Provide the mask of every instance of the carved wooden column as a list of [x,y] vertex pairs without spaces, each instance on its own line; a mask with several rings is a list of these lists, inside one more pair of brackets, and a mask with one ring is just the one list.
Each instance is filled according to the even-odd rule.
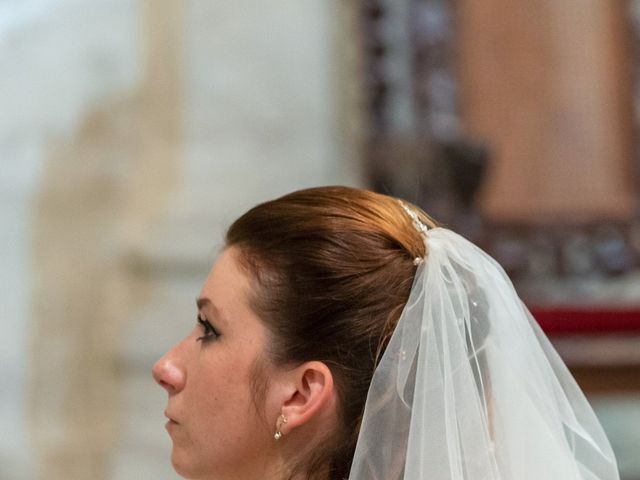
[[553,2],[542,0],[461,0],[458,5],[459,63],[462,116],[467,132],[487,142],[491,152],[491,164],[481,203],[483,213],[493,220],[535,222],[542,221],[579,222],[602,219],[627,220],[633,215],[636,204],[633,171],[631,91],[626,10],[626,2],[603,2],[599,0],[586,0],[579,2]]
[[633,65],[638,66],[640,1],[604,2],[589,0],[580,3],[537,0],[487,0],[480,3],[469,0],[412,0],[405,23],[411,38],[416,126],[414,134],[399,135],[389,123],[402,86],[386,72],[388,52],[399,49],[393,38],[380,33],[394,30],[391,10],[384,0],[370,0],[363,12],[368,48],[370,116],[369,162],[372,188],[415,200],[437,218],[476,241],[502,262],[515,280],[530,279],[540,285],[548,279],[620,274],[640,267],[640,222],[638,216],[638,156],[636,150],[639,101],[633,101]]

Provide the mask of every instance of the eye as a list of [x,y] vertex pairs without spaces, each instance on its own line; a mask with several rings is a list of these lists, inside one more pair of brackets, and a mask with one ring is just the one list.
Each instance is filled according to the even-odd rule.
[[197,338],[197,341],[201,341],[204,343],[214,340],[219,337],[219,333],[215,329],[208,320],[199,316],[197,318],[197,322],[203,330],[203,335]]

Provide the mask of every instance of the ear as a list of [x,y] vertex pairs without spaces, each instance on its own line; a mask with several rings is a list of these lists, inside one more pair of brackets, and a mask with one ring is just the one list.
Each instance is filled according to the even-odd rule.
[[317,361],[311,361],[301,365],[292,372],[295,389],[283,405],[282,412],[286,419],[286,423],[282,424],[281,432],[285,435],[294,429],[306,424],[334,405],[334,386],[332,373],[324,363]]

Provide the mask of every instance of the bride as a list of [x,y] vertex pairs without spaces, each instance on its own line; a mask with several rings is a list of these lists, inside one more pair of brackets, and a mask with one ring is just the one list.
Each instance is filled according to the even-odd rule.
[[225,245],[198,296],[194,329],[153,366],[154,379],[168,392],[166,427],[173,443],[172,464],[184,478],[219,480],[284,479],[345,480],[619,480],[615,458],[599,423],[578,386],[513,289],[503,270],[492,258],[460,236],[436,224],[416,206],[385,195],[346,187],[324,187],[298,191],[252,208],[233,223],[226,234]]

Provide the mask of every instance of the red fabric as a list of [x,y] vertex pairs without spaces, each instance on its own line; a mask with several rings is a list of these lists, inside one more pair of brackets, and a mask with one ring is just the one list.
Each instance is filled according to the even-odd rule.
[[600,307],[587,308],[583,307],[544,307],[528,306],[532,313],[546,334],[551,335],[576,334],[592,334],[597,335],[609,333],[633,332],[640,333],[640,305],[636,308],[622,308]]

